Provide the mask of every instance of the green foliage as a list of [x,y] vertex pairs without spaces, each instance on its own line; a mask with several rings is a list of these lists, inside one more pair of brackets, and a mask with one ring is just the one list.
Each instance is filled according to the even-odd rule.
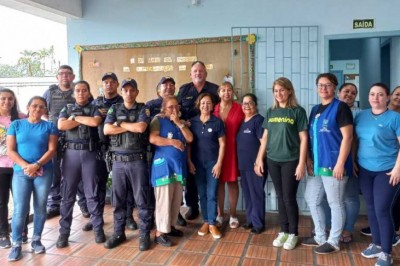
[[35,51],[33,50],[23,50],[20,54],[21,56],[18,60],[17,65],[0,65],[0,78],[25,77],[32,77],[51,76],[56,74],[58,66],[54,57],[54,45],[49,48],[43,48]]

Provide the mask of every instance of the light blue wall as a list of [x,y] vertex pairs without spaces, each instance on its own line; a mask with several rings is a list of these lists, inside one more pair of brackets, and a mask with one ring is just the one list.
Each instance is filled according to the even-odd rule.
[[[320,27],[320,52],[321,72],[324,67],[324,35],[371,32],[377,32],[399,30],[400,20],[398,13],[400,9],[400,0],[354,0],[350,1],[344,0],[330,1],[322,0],[237,0],[233,1],[217,0],[201,0],[200,6],[192,6],[190,0],[83,0],[83,19],[67,19],[68,30],[69,63],[78,70],[78,54],[73,48],[76,44],[83,45],[178,39],[221,36],[230,35],[232,26],[279,26],[314,25]],[[352,30],[352,19],[375,18],[376,29],[358,30]]]

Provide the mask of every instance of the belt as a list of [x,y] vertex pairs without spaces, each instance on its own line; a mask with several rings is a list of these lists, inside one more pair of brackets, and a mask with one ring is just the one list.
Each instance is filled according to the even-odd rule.
[[87,143],[67,143],[66,147],[67,149],[80,150],[88,150],[89,148],[89,144]]
[[116,161],[125,162],[130,162],[139,160],[143,160],[147,157],[143,156],[145,155],[141,153],[139,154],[135,154],[123,155],[113,154],[112,156],[112,160]]

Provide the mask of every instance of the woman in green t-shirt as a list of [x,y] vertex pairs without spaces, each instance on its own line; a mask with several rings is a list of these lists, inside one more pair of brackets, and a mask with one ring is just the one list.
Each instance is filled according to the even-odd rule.
[[256,173],[261,176],[263,169],[263,164],[262,159],[266,151],[268,169],[274,185],[278,200],[278,207],[281,230],[277,237],[273,242],[273,246],[278,247],[282,247],[287,250],[295,249],[298,239],[298,231],[299,211],[296,196],[299,182],[305,175],[305,168],[308,138],[307,131],[307,116],[305,110],[297,102],[293,85],[289,79],[282,77],[275,80],[272,87],[275,100],[273,106],[267,110],[263,126],[265,128],[255,166]]

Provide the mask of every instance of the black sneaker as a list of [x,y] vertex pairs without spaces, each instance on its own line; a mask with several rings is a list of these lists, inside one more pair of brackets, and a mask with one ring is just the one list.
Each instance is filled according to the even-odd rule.
[[320,246],[320,244],[316,241],[314,237],[308,237],[310,238],[306,238],[302,240],[301,244],[307,246]]
[[56,243],[56,247],[59,248],[64,248],[68,246],[69,245],[68,241],[69,235],[65,234],[60,234]]
[[98,243],[103,243],[107,240],[106,239],[103,228],[100,229],[95,231],[94,230],[95,242]]
[[177,225],[182,226],[186,226],[187,224],[186,220],[185,220],[181,214],[179,212],[177,223]]
[[171,247],[172,245],[172,243],[166,234],[161,234],[161,235],[157,237],[156,235],[154,242],[157,244],[159,244],[166,247]]
[[114,235],[105,242],[104,247],[108,249],[110,249],[114,248],[118,246],[124,242],[126,241],[126,235],[124,234],[120,234],[122,235]]
[[248,222],[247,222],[241,226],[246,230],[252,229],[253,227],[252,223]]
[[361,234],[367,236],[372,236],[372,235],[370,227],[365,227],[367,228],[362,228],[360,231]]
[[340,250],[339,248],[335,247],[329,243],[327,242],[325,242],[325,243],[315,248],[314,252],[318,254],[322,254],[322,255],[334,253]]
[[188,220],[192,220],[196,219],[199,215],[199,211],[200,210],[191,208],[187,213],[185,218]]
[[90,217],[90,214],[86,205],[82,206],[80,206],[80,209],[83,217],[88,218]]
[[259,228],[253,227],[250,232],[253,234],[261,234],[264,230],[264,228],[263,227]]
[[60,210],[55,208],[51,209],[48,209],[47,212],[47,217],[45,218],[50,219],[52,218],[60,215]]
[[139,240],[139,250],[141,251],[145,251],[149,249],[151,245],[150,235],[148,234],[147,233],[144,237],[140,237]]
[[89,231],[93,230],[93,226],[91,222],[89,222],[85,224],[82,228],[83,231]]
[[8,235],[4,235],[6,236],[1,236],[0,239],[0,248],[3,249],[9,248],[11,247],[11,243],[10,239]]
[[183,232],[182,231],[175,228],[176,227],[171,227],[171,231],[168,233],[167,234],[168,236],[177,237],[181,237],[183,236]]
[[131,230],[137,230],[138,228],[138,226],[136,222],[132,216],[131,217],[127,217],[126,222],[126,228],[130,229]]

